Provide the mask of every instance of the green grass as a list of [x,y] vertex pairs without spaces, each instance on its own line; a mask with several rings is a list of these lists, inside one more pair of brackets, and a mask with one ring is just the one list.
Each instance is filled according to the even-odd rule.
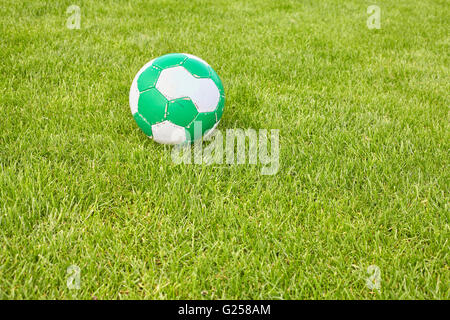
[[[444,0],[410,1],[375,1],[381,8],[381,30],[369,30],[366,25],[368,1],[314,0],[298,1],[108,1],[5,1],[0,7],[0,299],[79,299],[183,298],[216,299],[258,298],[277,299],[450,299],[449,238],[449,104],[449,3]],[[173,165],[169,149],[146,138],[134,122],[128,106],[128,89],[137,70],[150,59],[169,52],[188,52],[207,60],[223,79],[228,102],[219,128],[280,129],[280,170],[273,176],[260,175],[260,165]],[[67,7],[73,3],[81,6],[81,30],[66,29]],[[381,290],[372,292],[365,285],[368,265],[380,266]],[[66,287],[67,267],[74,264],[81,268],[81,290],[70,290]]]

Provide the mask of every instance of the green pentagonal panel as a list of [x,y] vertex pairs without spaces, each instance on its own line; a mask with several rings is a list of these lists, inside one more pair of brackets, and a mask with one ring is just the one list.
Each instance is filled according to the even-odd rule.
[[196,116],[195,121],[201,121],[202,123],[202,129],[203,133],[207,130],[211,129],[215,124],[217,121],[216,122],[216,117],[214,112],[209,112],[205,113],[199,113],[197,117]]
[[216,109],[217,120],[218,122],[221,118],[224,110],[225,104],[225,97],[222,95],[221,95],[219,100],[218,105]]
[[[208,112],[206,113],[199,113],[193,122],[192,122],[186,127],[186,131],[189,135],[190,136],[186,135],[191,139],[188,140],[193,141],[201,137],[206,131],[210,129],[215,125],[216,121],[216,116],[215,112]],[[200,129],[200,125],[201,123],[201,127]]]
[[221,80],[215,71],[210,67],[209,66],[210,72],[210,76],[211,78],[214,82],[218,88],[221,95],[225,95],[223,84]]
[[186,126],[193,121],[193,120],[198,113],[197,109],[191,99],[187,98],[179,98],[181,99],[176,99],[169,101],[167,109],[166,119],[177,125],[182,126]]
[[165,117],[166,106],[168,101],[156,88],[152,88],[148,90],[143,92],[139,96],[138,107],[138,111],[144,119],[152,125],[159,122],[163,121]]
[[153,65],[160,67],[162,69],[178,66],[182,64],[187,58],[187,56],[183,54],[177,53],[170,53],[172,54],[167,54],[156,59],[153,63]]
[[139,92],[141,92],[155,86],[158,78],[160,74],[161,70],[159,67],[152,65],[142,72],[137,81],[137,84]]
[[191,74],[198,78],[205,78],[210,77],[210,67],[206,64],[196,59],[190,58],[189,58],[183,63],[183,67],[187,69]]
[[138,113],[140,112],[136,112],[133,116],[136,122],[142,131],[147,135],[151,137],[152,135],[151,125]]

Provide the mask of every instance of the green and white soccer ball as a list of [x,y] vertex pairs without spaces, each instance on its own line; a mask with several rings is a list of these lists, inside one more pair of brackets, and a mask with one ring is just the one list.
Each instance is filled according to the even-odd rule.
[[131,111],[135,120],[144,133],[159,143],[166,144],[178,144],[186,142],[191,142],[203,136],[209,135],[216,128],[224,112],[225,97],[223,85],[219,77],[209,64],[197,57],[189,54],[174,53],[159,57],[145,64],[136,75],[131,86],[129,99]]

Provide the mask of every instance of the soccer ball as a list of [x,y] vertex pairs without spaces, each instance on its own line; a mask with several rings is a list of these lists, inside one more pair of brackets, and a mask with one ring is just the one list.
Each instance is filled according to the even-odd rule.
[[135,120],[144,133],[159,143],[166,144],[179,144],[185,142],[191,142],[203,136],[211,134],[218,124],[224,111],[225,97],[223,85],[219,77],[209,64],[197,57],[189,54],[173,53],[161,56],[145,64],[136,75],[131,86],[129,100],[131,111]]

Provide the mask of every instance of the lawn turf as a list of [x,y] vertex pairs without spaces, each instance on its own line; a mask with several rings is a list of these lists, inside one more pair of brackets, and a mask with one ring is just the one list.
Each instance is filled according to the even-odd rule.
[[[227,1],[39,1],[2,0],[0,14],[0,299],[132,299],[137,298],[170,299],[387,299],[449,299],[449,179],[449,2],[444,0],[399,1]],[[139,130],[129,111],[128,94],[132,79],[141,66],[153,58],[171,52],[193,53],[210,63],[224,82],[227,100],[220,128],[280,129],[280,170],[273,176],[260,175],[261,165],[174,165],[168,147],[156,144]],[[381,30],[367,28],[367,6],[374,4],[381,8]],[[381,272],[381,290],[370,290],[366,284],[368,266],[377,265]],[[68,266],[77,265],[81,271],[81,289],[69,290],[66,285]],[[72,3],[81,7],[81,29],[67,29],[68,8]]]

